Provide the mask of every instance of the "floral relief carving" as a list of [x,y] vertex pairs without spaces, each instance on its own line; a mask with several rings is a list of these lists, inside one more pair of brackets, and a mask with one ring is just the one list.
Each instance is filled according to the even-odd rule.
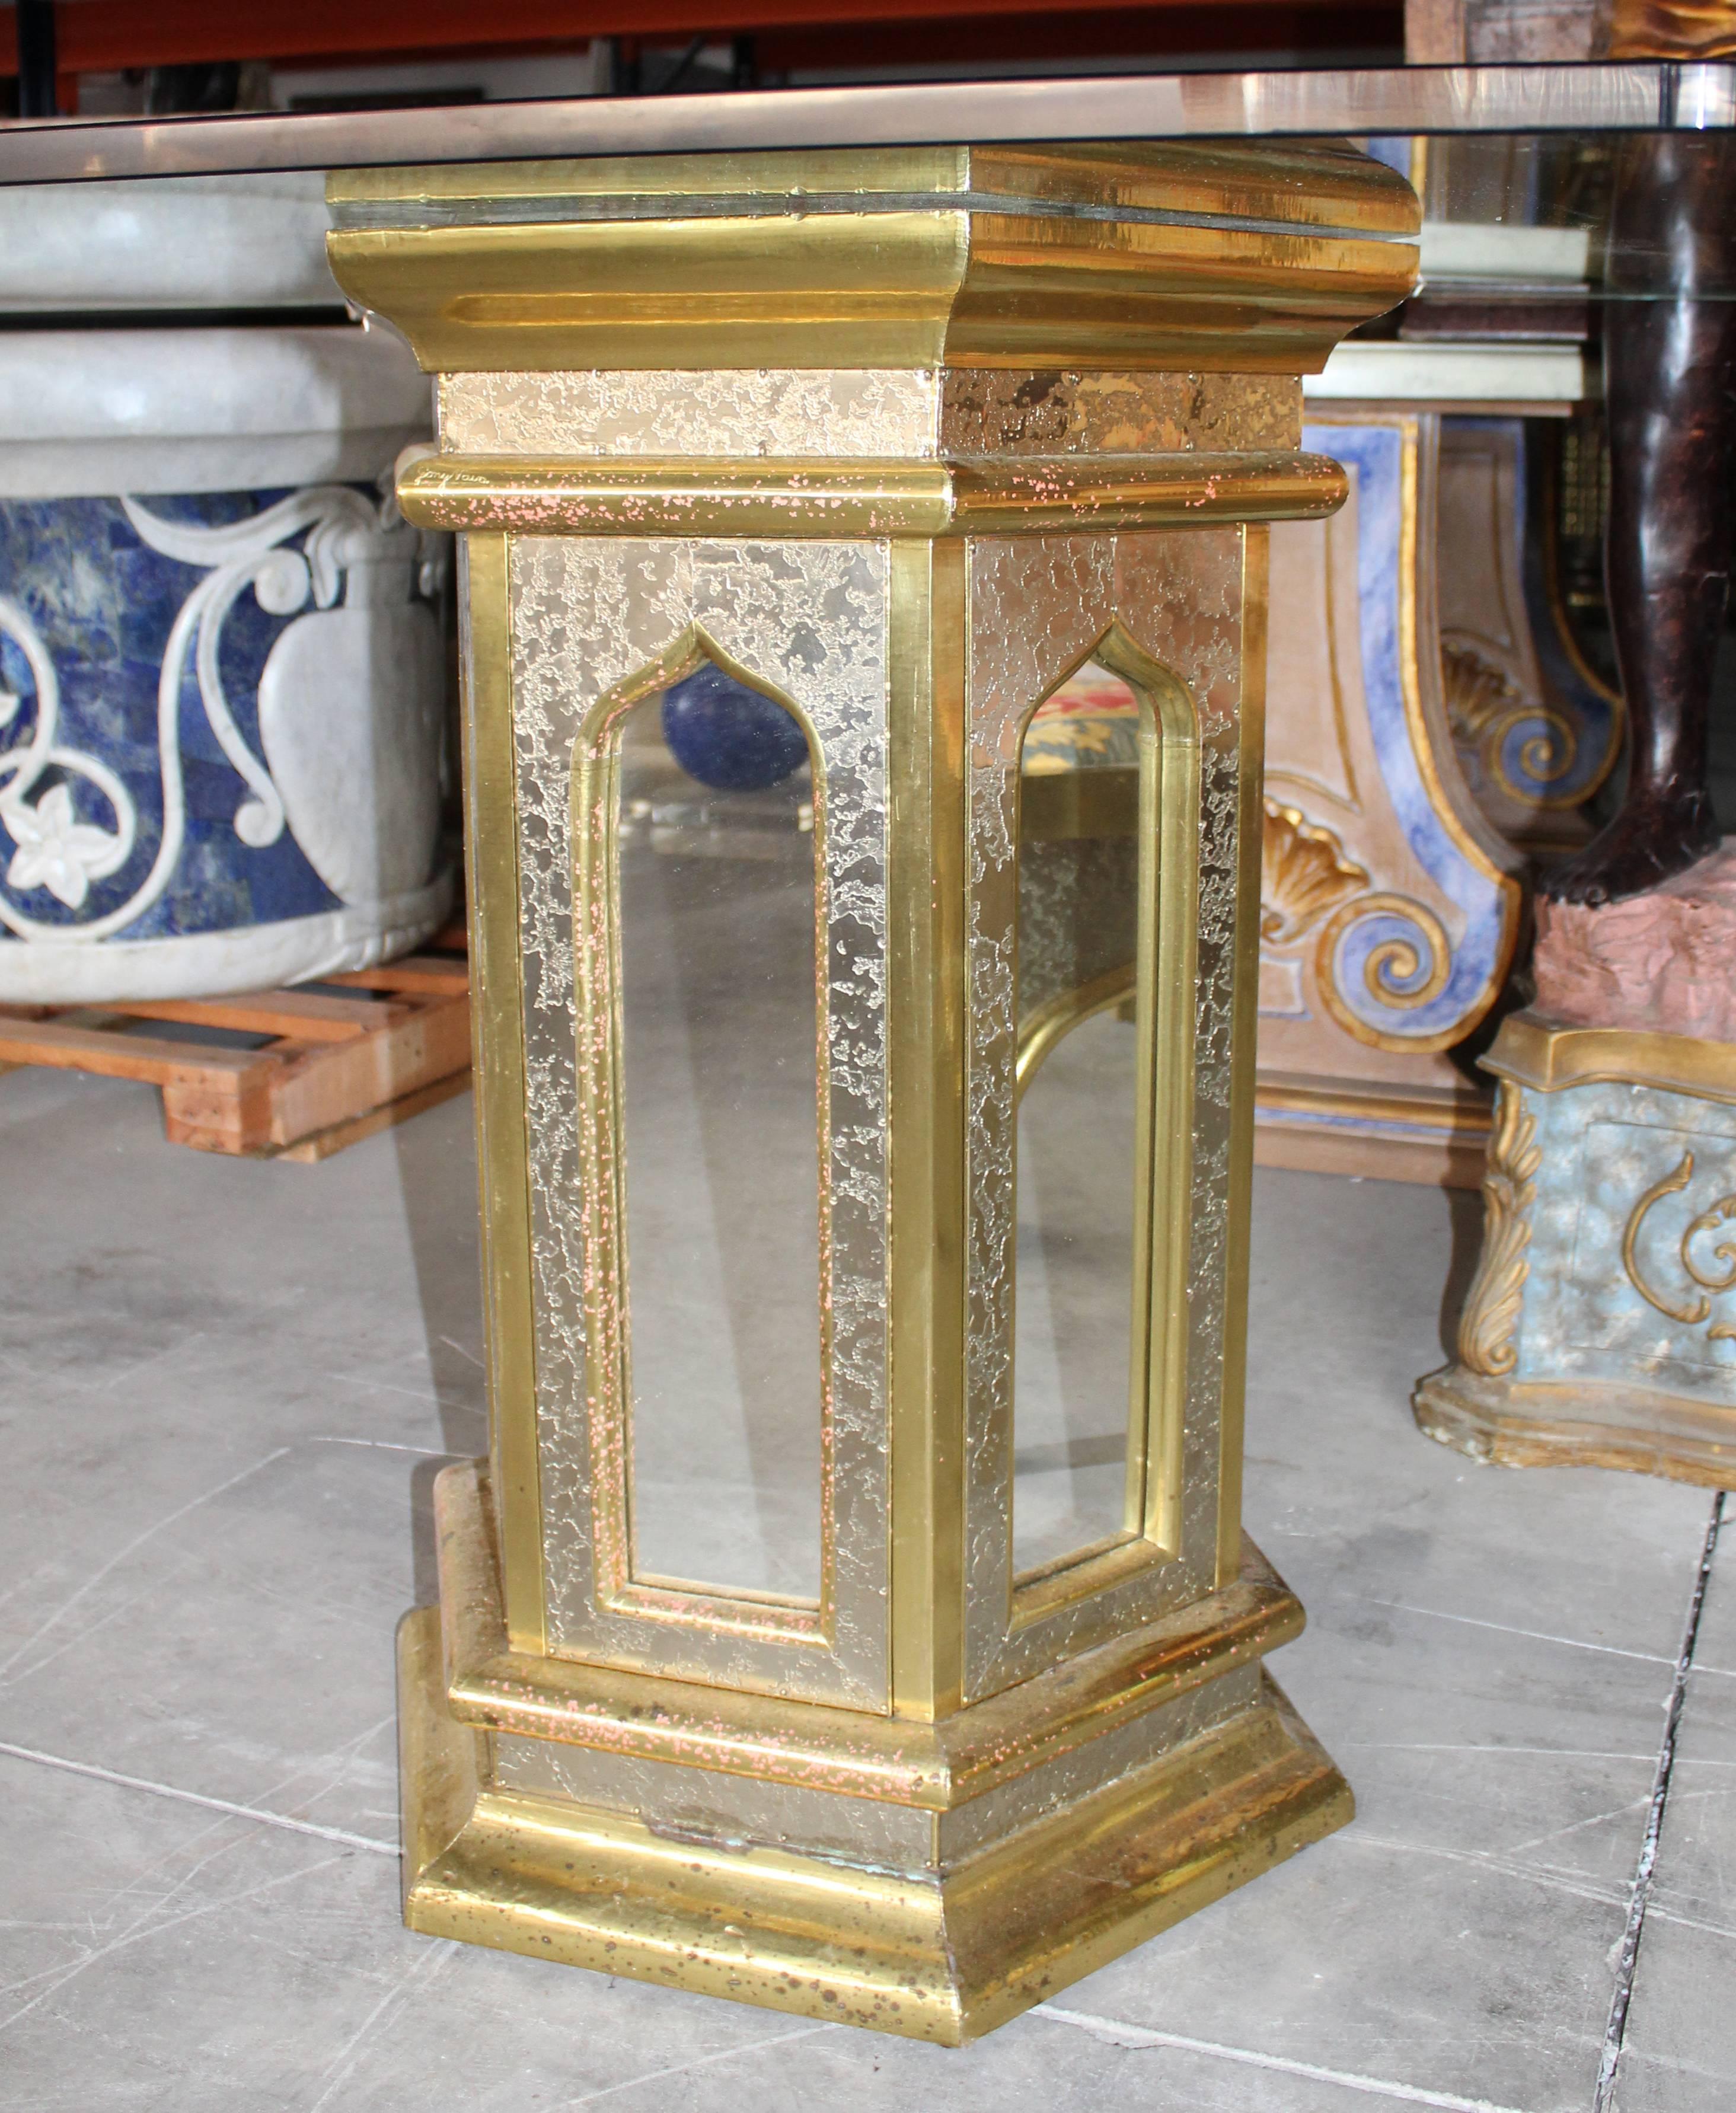
[[[148,871],[119,906],[74,923],[43,921],[0,892],[0,924],[23,941],[96,942],[134,926],[168,889],[187,835],[189,806],[181,724],[182,691],[190,673],[211,737],[247,790],[232,819],[235,837],[254,850],[276,842],[290,821],[284,787],[236,723],[221,669],[224,626],[240,597],[250,589],[261,609],[276,616],[335,609],[352,569],[400,563],[405,597],[422,538],[397,515],[395,501],[376,502],[345,485],[303,488],[247,519],[221,526],[167,518],[129,495],[118,504],[144,548],[202,573],[175,616],[158,673],[156,737],[162,808],[156,851]],[[65,737],[60,680],[48,646],[26,607],[0,596],[0,631],[29,668],[34,704],[25,732],[0,754],[0,822],[16,848],[4,873],[5,888],[25,897],[41,889],[74,911],[85,908],[93,885],[121,871],[150,828],[126,782],[107,760]],[[0,686],[0,727],[17,727],[25,699],[17,691]],[[76,792],[85,800],[110,822],[80,818]]]

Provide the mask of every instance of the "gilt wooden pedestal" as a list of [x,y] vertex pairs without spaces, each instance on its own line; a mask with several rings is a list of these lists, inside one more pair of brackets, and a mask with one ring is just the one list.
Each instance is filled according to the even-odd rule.
[[1300,450],[1299,375],[1410,283],[1414,199],[1387,171],[1348,150],[1209,148],[892,151],[400,171],[336,180],[335,270],[440,373],[440,447],[400,473],[405,513],[464,535],[468,778],[492,1422],[491,1459],[442,1478],[441,1604],[409,1619],[401,1654],[407,1917],[416,1928],[951,2043],[981,2033],[1345,1821],[1350,1793],[1263,1668],[1301,1611],[1240,1533],[1240,1431],[1260,859],[1266,522],[1330,513],[1345,489],[1336,463]]

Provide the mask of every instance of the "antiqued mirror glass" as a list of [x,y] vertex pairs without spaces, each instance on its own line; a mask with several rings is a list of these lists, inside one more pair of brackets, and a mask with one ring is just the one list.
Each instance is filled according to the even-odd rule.
[[1157,729],[1150,706],[1118,674],[1089,661],[1041,705],[1028,723],[1020,758],[1017,936],[1018,1110],[1015,1318],[1013,1554],[1016,1572],[1029,1574],[1139,1529],[1144,1473],[1129,1467],[1130,1403],[1136,1400],[1143,1428],[1144,1380],[1135,1384],[1136,1168],[1140,1157],[1138,958],[1142,898],[1141,789],[1158,768]]
[[628,1397],[630,1428],[628,1499],[634,1577],[812,1603],[820,1593],[823,1400],[820,1156],[815,774],[808,735],[791,710],[708,663],[628,713],[620,735],[616,850]]

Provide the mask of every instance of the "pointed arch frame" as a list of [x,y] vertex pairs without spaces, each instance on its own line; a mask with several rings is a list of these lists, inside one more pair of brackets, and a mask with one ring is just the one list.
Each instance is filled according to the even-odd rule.
[[[825,956],[829,915],[824,746],[811,717],[794,696],[733,658],[700,623],[692,622],[661,653],[600,695],[580,719],[573,750],[573,961],[579,1159],[584,1240],[585,1388],[595,1470],[591,1490],[596,1604],[607,1612],[800,1645],[829,1648],[836,1627],[835,1460],[832,1308],[831,1094],[829,1072],[829,996]],[[630,1266],[626,1231],[625,1075],[619,822],[621,736],[630,713],[708,662],[791,714],[806,740],[813,787],[815,1105],[820,1301],[820,1591],[816,1601],[638,1573],[633,1526],[633,1411]]]
[[[969,739],[969,1253],[966,1289],[966,1698],[995,1694],[1136,1624],[1158,1620],[1239,1571],[1241,1366],[1224,1326],[1245,1294],[1245,1253],[1231,1200],[1249,1185],[1254,1020],[1232,965],[1257,924],[1266,544],[1262,530],[1202,530],[978,547],[972,573],[973,667]],[[1142,701],[1158,768],[1143,773],[1140,826],[1146,845],[1143,957],[1158,1000],[1141,1025],[1140,1233],[1134,1277],[1143,1290],[1129,1403],[1144,1384],[1129,1460],[1127,1513],[1140,1525],[1018,1576],[1012,1556],[1015,1209],[1001,1203],[1016,1154],[1016,769],[1026,728],[1039,705],[1090,659],[1119,675]]]
[[[1070,1011],[1036,1024],[1046,1053],[1084,1021],[1131,993],[1135,996],[1136,1033],[1134,1215],[1126,1492],[1122,1530],[1021,1573],[1012,1568],[1012,1504],[1007,1515],[1012,1625],[1016,1630],[1123,1577],[1130,1566],[1171,1560],[1178,1551],[1185,1363],[1186,1246],[1159,1207],[1159,1198],[1188,1192],[1191,1175],[1190,1099],[1193,1069],[1199,725],[1192,699],[1179,677],[1135,641],[1117,617],[1019,717],[1014,753],[1014,797],[1019,807],[1012,882],[1016,899],[1022,826],[1024,740],[1038,711],[1087,664],[1099,664],[1125,682],[1139,707],[1137,917],[1134,956],[1118,990],[1105,975],[1079,988]],[[1028,1029],[1019,1028],[1015,1063],[1015,1102],[1035,1075]],[[1015,898],[1013,1005],[1018,1018],[1018,905]],[[1018,1151],[1015,1139],[1013,1189],[1016,1223]],[[1016,1417],[1019,1383],[1014,1360],[1012,1405]]]

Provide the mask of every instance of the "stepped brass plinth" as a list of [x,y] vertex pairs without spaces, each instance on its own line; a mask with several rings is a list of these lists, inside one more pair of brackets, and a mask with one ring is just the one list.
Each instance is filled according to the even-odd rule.
[[981,2033],[1346,1821],[1350,1793],[1263,1668],[1302,1612],[1240,1532],[1241,1417],[1259,898],[1266,523],[1336,509],[1344,472],[1300,448],[1300,374],[1412,283],[1415,199],[1390,172],[1349,149],[1083,147],[703,157],[374,172],[334,179],[333,267],[349,293],[404,331],[439,384],[439,448],[400,467],[405,514],[463,535],[467,781],[491,1417],[491,1458],[441,1479],[441,1604],[408,1618],[400,1651],[407,1919],[418,1929],[953,2044]]

